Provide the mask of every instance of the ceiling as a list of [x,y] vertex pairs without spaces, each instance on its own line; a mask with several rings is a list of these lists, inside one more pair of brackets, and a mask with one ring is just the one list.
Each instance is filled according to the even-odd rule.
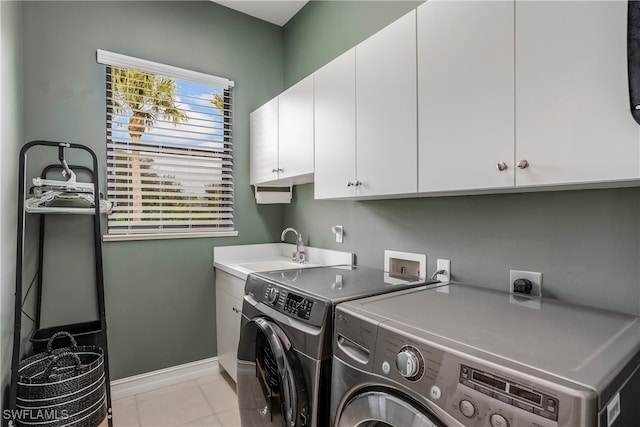
[[282,26],[288,22],[309,0],[210,0],[216,3],[277,25]]

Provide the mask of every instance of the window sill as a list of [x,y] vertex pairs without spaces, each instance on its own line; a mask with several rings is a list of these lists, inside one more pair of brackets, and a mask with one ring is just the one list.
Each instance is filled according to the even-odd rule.
[[103,235],[103,242],[124,241],[151,240],[162,240],[167,239],[167,240],[191,238],[227,237],[233,237],[238,236],[239,232],[237,231],[226,231],[222,232],[202,232],[196,233],[192,232],[186,233],[163,233],[131,234],[121,234]]

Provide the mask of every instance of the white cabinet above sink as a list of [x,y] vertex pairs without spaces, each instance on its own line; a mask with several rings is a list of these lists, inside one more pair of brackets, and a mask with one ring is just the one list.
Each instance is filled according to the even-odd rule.
[[250,184],[255,185],[288,185],[308,183],[313,181],[314,164],[313,115],[313,76],[309,76],[271,100],[250,114]]

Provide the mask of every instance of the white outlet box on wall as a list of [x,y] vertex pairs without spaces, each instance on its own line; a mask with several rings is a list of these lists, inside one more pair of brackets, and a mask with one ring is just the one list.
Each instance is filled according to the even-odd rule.
[[384,271],[389,274],[398,274],[425,277],[426,273],[426,268],[427,258],[425,254],[419,254],[387,250],[386,250],[384,252]]

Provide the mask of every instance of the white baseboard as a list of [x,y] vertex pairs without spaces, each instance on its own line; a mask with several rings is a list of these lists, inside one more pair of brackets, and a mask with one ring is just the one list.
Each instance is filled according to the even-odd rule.
[[164,387],[178,383],[198,378],[203,376],[220,372],[220,367],[218,363],[217,357],[206,359],[188,363],[159,370],[116,380],[111,382],[111,395],[113,400]]

